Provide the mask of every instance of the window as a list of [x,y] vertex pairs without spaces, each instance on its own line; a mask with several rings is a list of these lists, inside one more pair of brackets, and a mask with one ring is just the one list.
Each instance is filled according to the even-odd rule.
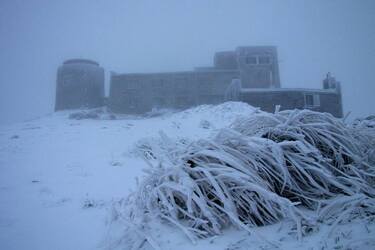
[[305,94],[305,107],[309,108],[314,107],[319,107],[320,105],[320,98],[319,94]]
[[313,95],[309,94],[306,94],[305,97],[305,106],[314,106],[313,103],[314,105],[313,100]]
[[245,60],[246,62],[246,64],[255,65],[270,65],[272,63],[271,56],[267,55],[254,55],[250,56],[247,56]]
[[314,96],[314,106],[320,106],[320,95],[316,94]]
[[266,65],[271,64],[271,58],[268,56],[259,56],[258,58],[259,64],[261,64]]
[[253,65],[257,64],[257,57],[255,56],[247,56],[246,59],[246,64],[253,64]]

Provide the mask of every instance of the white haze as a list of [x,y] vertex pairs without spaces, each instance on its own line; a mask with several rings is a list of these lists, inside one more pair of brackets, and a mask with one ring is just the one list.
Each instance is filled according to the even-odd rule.
[[135,1],[74,0],[66,1],[34,0],[23,1],[17,0],[0,0],[0,123],[9,123],[29,119],[49,113],[53,111],[55,92],[56,69],[66,59],[79,57],[97,60],[105,69],[108,75],[108,71],[125,72],[149,72],[183,70],[189,70],[197,66],[211,66],[214,52],[221,50],[231,50],[240,45],[278,45],[282,87],[294,87],[321,88],[321,82],[325,74],[330,71],[342,82],[344,107],[344,112],[352,111],[352,116],[363,116],[375,113],[375,0],[356,0],[282,1],[278,0],[268,1],[215,1]]

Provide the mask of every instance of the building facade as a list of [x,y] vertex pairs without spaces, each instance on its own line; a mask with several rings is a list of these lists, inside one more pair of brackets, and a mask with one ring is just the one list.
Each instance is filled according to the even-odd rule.
[[[239,47],[233,51],[217,52],[214,56],[214,63],[213,67],[196,68],[195,70],[183,72],[133,74],[111,74],[110,84],[109,107],[113,112],[124,113],[144,113],[154,109],[167,108],[181,109],[203,104],[217,104],[229,100],[246,102],[265,111],[273,112],[276,105],[280,105],[282,109],[310,109],[323,112],[328,112],[338,117],[342,117],[342,107],[340,85],[329,75],[326,80],[331,84],[324,83],[324,89],[289,89],[281,88],[278,61],[277,48],[273,46],[249,46]],[[231,91],[231,85],[233,81],[241,83],[237,87],[238,95],[228,97],[228,91]]]
[[111,74],[109,104],[110,109],[114,112],[123,113],[144,113],[156,109],[169,108],[182,109],[202,104],[217,104],[224,101],[224,94],[226,89],[233,78],[239,78],[238,72],[234,70],[212,70],[208,71],[175,72],[169,73],[135,74],[119,74],[121,75]]
[[104,99],[104,69],[100,67],[98,63],[90,60],[82,59],[72,59],[66,61],[58,68],[57,75],[56,89],[55,110],[73,109],[82,108],[93,108],[102,106]]
[[337,89],[321,89],[323,90],[315,89],[282,89],[248,89],[240,91],[240,100],[249,104],[255,107],[260,107],[262,111],[274,112],[277,105],[280,105],[281,110],[294,109],[308,109],[316,111],[330,113],[337,117],[343,117],[341,94]]
[[[275,46],[248,46],[239,47],[232,51],[217,52],[214,56],[213,67],[200,67],[190,71],[178,72],[150,73],[131,73],[121,74],[111,73],[110,80],[110,89],[107,104],[110,110],[115,113],[138,114],[144,113],[157,109],[171,108],[176,109],[183,109],[202,104],[217,104],[226,101],[242,101],[268,112],[273,112],[278,104],[282,109],[309,109],[322,112],[328,112],[337,117],[342,117],[342,105],[340,84],[329,73],[323,83],[323,89],[295,89],[281,88],[277,50]],[[104,73],[97,63],[87,60],[68,60],[58,69],[58,75],[56,97],[56,110],[68,108],[78,108],[82,106],[91,107],[102,105],[104,96]]]

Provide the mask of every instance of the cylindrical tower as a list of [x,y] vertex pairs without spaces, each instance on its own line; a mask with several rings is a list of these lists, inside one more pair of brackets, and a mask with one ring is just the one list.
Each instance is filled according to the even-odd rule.
[[104,69],[96,62],[84,59],[71,59],[64,62],[58,69],[57,75],[56,92],[55,111],[64,109],[87,108],[95,108],[103,105],[104,97]]

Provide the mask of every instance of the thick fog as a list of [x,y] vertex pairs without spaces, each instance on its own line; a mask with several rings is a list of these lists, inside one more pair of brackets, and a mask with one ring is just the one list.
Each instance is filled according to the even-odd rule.
[[30,119],[53,112],[55,94],[56,70],[63,61],[70,58],[88,58],[98,62],[106,69],[108,90],[108,71],[115,71],[120,73],[189,70],[197,66],[212,66],[214,52],[222,50],[233,50],[236,46],[257,45],[278,45],[281,81],[282,87],[296,87],[321,88],[324,76],[329,70],[342,83],[344,110],[344,114],[352,110],[352,117],[374,114],[375,97],[375,0],[356,0],[282,1],[278,0],[270,1],[216,1],[131,1],[77,0],[65,1],[33,0],[26,1],[14,0],[0,0],[0,123],[10,123]]

